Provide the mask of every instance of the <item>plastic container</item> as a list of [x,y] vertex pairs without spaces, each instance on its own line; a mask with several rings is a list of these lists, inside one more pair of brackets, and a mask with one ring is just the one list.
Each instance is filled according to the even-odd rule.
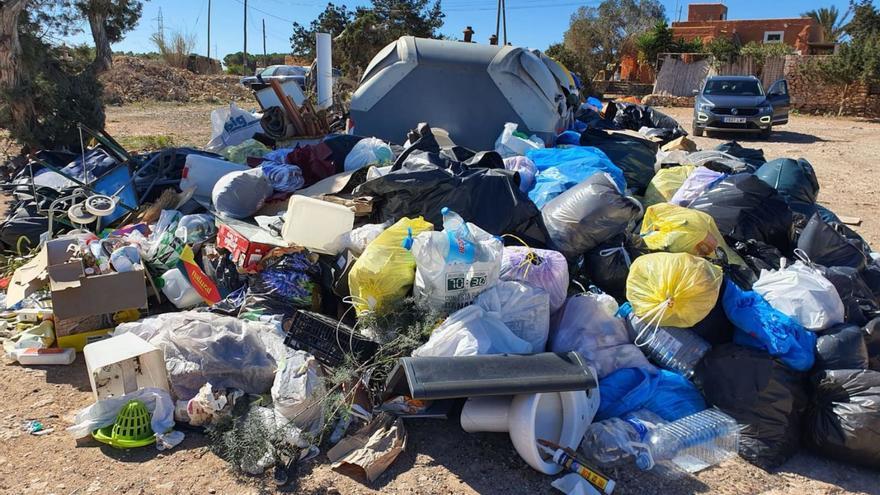
[[76,350],[68,348],[25,348],[21,349],[16,349],[12,351],[15,359],[22,365],[68,365],[74,362],[76,355]]
[[179,269],[175,268],[166,272],[160,277],[163,283],[162,288],[163,293],[176,308],[183,309],[197,305],[204,302],[202,298]]
[[646,328],[646,323],[636,321],[631,313],[628,319],[636,333],[635,343],[652,362],[661,367],[687,377],[692,375],[696,366],[706,353],[711,349],[711,345],[692,330],[672,327],[658,327]]
[[340,235],[352,230],[354,222],[354,213],[344,206],[304,196],[292,196],[289,202],[282,230],[282,238],[288,242],[322,254],[337,254],[334,250],[335,241]]
[[213,216],[208,214],[194,214],[190,215],[184,215],[178,222],[175,237],[182,240],[185,244],[193,244],[206,241],[215,235],[217,230]]
[[98,400],[109,397],[115,397],[134,392],[139,389],[152,387],[170,391],[163,351],[154,345],[131,333],[116,336],[86,345],[83,351],[94,399]]
[[661,425],[666,423],[663,419],[649,410],[643,409],[625,415],[620,418],[612,418],[591,424],[587,430],[579,450],[602,464],[614,464],[625,459],[636,456],[640,450],[644,450],[644,446],[650,434]]
[[231,172],[248,170],[248,166],[228,161],[189,153],[186,158],[179,186],[182,192],[194,187],[194,196],[205,201],[210,201],[215,184],[225,175]]
[[[716,464],[737,454],[739,439],[739,427],[733,418],[716,409],[708,409],[656,428],[648,437],[647,448],[636,456],[636,465],[642,470],[651,470],[657,464],[671,461],[686,471],[691,472]],[[682,461],[674,462],[680,456]]]
[[351,354],[359,362],[364,362],[372,357],[377,352],[378,344],[359,335],[352,328],[345,324],[321,314],[303,310],[299,310],[283,325],[287,333],[284,343],[294,349],[307,351],[312,354],[323,364],[334,367],[343,364],[346,354]]

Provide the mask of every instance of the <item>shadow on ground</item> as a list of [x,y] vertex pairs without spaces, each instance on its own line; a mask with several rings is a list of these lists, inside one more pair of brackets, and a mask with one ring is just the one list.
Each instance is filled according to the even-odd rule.
[[727,141],[734,140],[742,142],[759,143],[771,141],[769,142],[796,144],[811,144],[819,142],[828,142],[828,140],[822,138],[814,135],[791,131],[779,130],[774,130],[771,136],[766,139],[761,137],[757,134],[741,133],[719,132],[715,131],[707,132],[706,137]]

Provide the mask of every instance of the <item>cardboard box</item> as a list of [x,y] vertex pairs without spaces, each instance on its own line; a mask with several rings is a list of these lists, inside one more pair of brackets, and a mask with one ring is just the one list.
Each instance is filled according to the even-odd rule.
[[56,338],[90,332],[102,329],[112,328],[116,326],[113,317],[113,313],[94,315],[89,316],[64,319],[56,318],[54,324]]
[[229,250],[232,254],[232,258],[239,267],[246,269],[251,268],[273,249],[277,247],[286,247],[286,243],[281,238],[275,238],[268,232],[258,226],[241,221],[223,218],[225,219],[216,221],[218,227],[217,246]]
[[147,307],[146,283],[143,269],[129,272],[87,276],[81,260],[73,259],[76,251],[70,247],[76,245],[76,239],[61,238],[47,242],[45,249],[48,265],[46,269],[48,274],[54,314],[60,320],[72,318],[106,314],[126,309]]

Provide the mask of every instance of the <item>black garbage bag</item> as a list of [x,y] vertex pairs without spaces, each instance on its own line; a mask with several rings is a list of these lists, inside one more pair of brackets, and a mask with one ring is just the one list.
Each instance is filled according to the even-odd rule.
[[[39,214],[36,202],[28,201],[18,203],[12,212],[0,225],[0,241],[2,249],[6,250],[26,252],[30,249],[36,248],[40,243],[40,236],[48,231],[48,217]],[[57,223],[53,227],[57,229],[65,225]]]
[[869,370],[830,370],[816,375],[812,381],[812,396],[806,417],[805,442],[815,452],[833,459],[876,469],[880,469],[880,372]]
[[880,371],[880,317],[870,320],[863,328],[863,336],[865,341],[868,358],[868,368],[876,371]]
[[875,261],[867,265],[865,269],[860,272],[860,274],[866,284],[870,289],[877,301],[880,302],[880,263]]
[[693,332],[701,337],[713,346],[717,346],[732,342],[735,328],[728,318],[724,310],[722,303],[726,284],[721,284],[721,288],[718,300],[715,305],[705,318],[690,328]]
[[665,129],[671,131],[663,137],[667,141],[674,139],[681,136],[687,136],[688,134],[675,119],[649,106],[642,105],[626,102],[615,102],[617,109],[614,119],[615,123],[622,128],[637,131],[643,127]]
[[696,198],[689,207],[706,213],[713,217],[720,232],[724,235],[737,240],[745,241],[755,239],[776,248],[784,254],[792,251],[793,223],[791,210],[779,194],[770,186],[751,174],[737,174],[725,178],[717,182],[709,189]]
[[[421,216],[435,225],[442,225],[441,210],[445,206],[493,235],[514,234],[534,248],[548,247],[548,237],[539,210],[519,187],[518,173],[498,168],[486,168],[478,165],[492,164],[497,153],[473,154],[474,166],[452,159],[437,152],[420,150],[418,146],[430,147],[419,140],[399,157],[392,171],[386,175],[363,183],[354,191],[357,196],[372,196],[374,200],[375,223],[393,222],[405,217]],[[433,140],[433,136],[423,138],[426,143]]]
[[588,129],[595,129],[618,130],[621,128],[613,121],[613,115],[605,115],[605,117],[591,108],[584,104],[575,112],[575,119],[586,124]]
[[822,331],[817,340],[816,347],[816,357],[814,369],[819,370],[862,369],[868,369],[868,353],[864,336],[864,332],[859,326],[843,324]]
[[623,171],[628,186],[638,195],[643,195],[655,173],[654,167],[658,148],[656,143],[626,134],[609,132],[595,129],[588,129],[581,133],[580,145],[596,147],[605,153],[612,162]]
[[845,311],[845,323],[861,326],[865,324],[871,319],[880,315],[880,306],[876,297],[864,280],[859,271],[851,267],[819,267],[822,273],[835,287],[844,305]]
[[865,268],[868,260],[861,247],[840,233],[829,223],[822,220],[818,214],[814,214],[810,219],[797,240],[797,247],[805,253],[813,263],[829,267],[846,266],[861,270]]
[[789,158],[781,158],[765,163],[754,173],[758,178],[777,190],[787,202],[793,211],[804,214],[809,217],[817,211],[815,203],[817,199],[820,187],[812,165],[804,157],[797,160]]
[[733,244],[733,248],[746,262],[756,275],[760,275],[761,270],[778,270],[780,267],[780,261],[783,256],[781,252],[775,247],[754,239],[749,239],[744,241],[737,241]]
[[629,225],[637,220],[642,212],[642,207],[635,199],[623,195],[612,180],[604,174],[594,174],[588,178],[555,198],[544,206],[542,214],[552,248],[561,252],[571,263],[583,254],[594,249],[602,243],[625,231]]
[[585,254],[582,270],[584,275],[589,282],[622,303],[626,298],[626,281],[632,261],[639,256],[648,252],[647,247],[639,235],[626,232],[602,243]]
[[775,360],[765,352],[732,344],[726,344],[713,348],[703,359],[696,369],[694,379],[708,402],[734,418],[742,426],[739,453],[746,460],[764,469],[771,469],[780,465],[797,452],[800,444],[801,422],[807,399],[803,376]]
[[748,148],[741,146],[737,141],[728,141],[716,146],[714,149],[738,158],[757,168],[763,165],[766,161],[764,154],[762,149],[752,148]]

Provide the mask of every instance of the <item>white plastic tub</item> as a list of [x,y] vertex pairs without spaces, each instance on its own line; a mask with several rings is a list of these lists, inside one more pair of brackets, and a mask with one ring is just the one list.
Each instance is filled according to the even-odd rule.
[[312,251],[323,254],[337,254],[333,246],[337,238],[341,235],[352,230],[354,222],[354,213],[344,206],[304,196],[296,195],[290,198],[282,232],[282,237],[286,242],[307,248]]

